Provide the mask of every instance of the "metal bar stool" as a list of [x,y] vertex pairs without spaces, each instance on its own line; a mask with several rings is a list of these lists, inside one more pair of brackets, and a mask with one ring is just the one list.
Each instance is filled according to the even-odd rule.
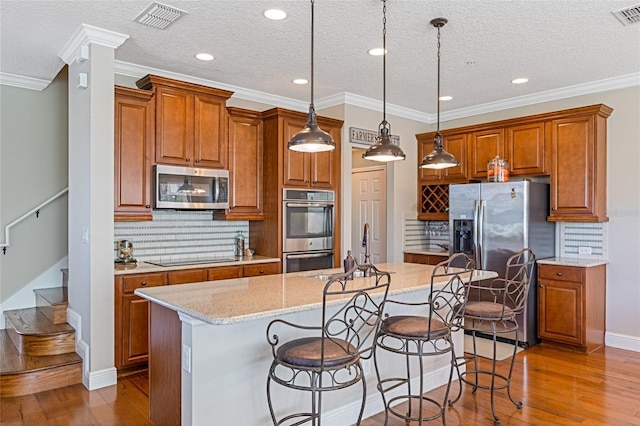
[[[329,391],[335,391],[362,382],[363,391],[361,406],[356,424],[361,424],[366,398],[366,383],[361,359],[371,359],[375,342],[374,336],[382,317],[381,305],[386,299],[390,282],[390,274],[379,270],[371,264],[355,265],[346,273],[334,275],[327,282],[323,290],[322,317],[319,325],[305,326],[278,319],[271,321],[267,328],[267,340],[272,347],[273,359],[267,379],[267,396],[270,413],[274,425],[290,424],[298,425],[310,422],[314,425],[321,425],[322,393]],[[273,405],[271,391],[272,382],[291,389],[306,391],[311,395],[310,410],[288,415],[278,420]],[[278,334],[283,332],[301,329],[306,336],[283,342]],[[364,271],[364,277],[352,279],[356,270]]]
[[[459,392],[455,399],[449,401],[449,405],[453,405],[461,396],[463,382],[473,387],[473,394],[478,389],[490,390],[491,409],[495,425],[501,421],[495,412],[494,401],[494,391],[506,388],[509,398],[517,408],[522,408],[522,402],[514,400],[510,391],[510,385],[518,343],[518,325],[516,316],[524,311],[527,301],[531,276],[535,262],[535,254],[528,247],[512,256],[507,260],[505,278],[499,278],[492,281],[489,286],[475,285],[470,285],[470,291],[484,293],[484,297],[480,295],[479,301],[467,301],[464,313],[464,322],[463,329],[471,332],[473,340],[473,354],[457,358],[456,365],[460,386]],[[515,332],[515,343],[508,375],[496,374],[496,363],[497,335],[502,334]],[[493,346],[492,370],[480,370],[478,366],[476,347],[476,332],[491,334]],[[459,366],[473,364],[473,368],[460,373]],[[481,377],[489,377],[490,381],[486,384],[481,382]]]
[[[374,361],[378,382],[377,387],[382,396],[385,410],[385,426],[390,414],[405,420],[407,424],[411,421],[416,421],[420,424],[441,417],[445,425],[445,408],[456,358],[451,332],[461,328],[467,289],[475,266],[473,260],[463,253],[458,253],[435,266],[431,278],[431,284],[427,300],[412,302],[401,301],[388,299],[383,306],[385,313],[377,334]],[[446,392],[442,402],[424,395],[424,357],[441,355],[451,352],[451,364]],[[387,351],[405,356],[406,375],[402,377],[390,377],[382,378],[380,360],[380,351]],[[419,374],[417,389],[412,389],[411,365],[413,360],[417,359]],[[390,315],[386,310],[390,308],[397,310],[402,309],[403,313]],[[405,402],[406,411],[400,411],[405,405],[396,405]],[[425,415],[425,409],[430,411]]]

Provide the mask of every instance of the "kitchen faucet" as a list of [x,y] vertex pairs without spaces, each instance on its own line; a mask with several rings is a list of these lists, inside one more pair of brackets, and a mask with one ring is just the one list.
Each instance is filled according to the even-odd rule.
[[[362,245],[365,249],[364,260],[364,264],[369,264],[370,262],[369,240],[369,224],[365,222],[364,227]],[[365,271],[365,276],[369,276],[369,269],[368,269],[366,270]]]

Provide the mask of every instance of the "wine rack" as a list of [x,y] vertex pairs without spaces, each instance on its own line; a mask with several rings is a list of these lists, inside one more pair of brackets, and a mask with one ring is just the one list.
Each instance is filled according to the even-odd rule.
[[419,192],[420,197],[419,201],[420,211],[418,217],[421,220],[448,220],[449,202],[449,184],[431,185],[427,185],[421,184]]

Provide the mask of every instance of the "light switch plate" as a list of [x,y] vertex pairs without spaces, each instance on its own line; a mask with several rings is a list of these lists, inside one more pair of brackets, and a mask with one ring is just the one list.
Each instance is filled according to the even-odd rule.
[[580,246],[579,248],[578,246],[578,254],[583,255],[591,255],[592,253],[592,248],[590,247],[584,247]]
[[183,344],[182,347],[182,367],[186,372],[191,373],[191,348],[188,346]]

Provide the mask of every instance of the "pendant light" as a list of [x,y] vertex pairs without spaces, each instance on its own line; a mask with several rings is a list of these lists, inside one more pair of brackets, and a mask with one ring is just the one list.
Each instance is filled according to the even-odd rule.
[[287,145],[290,150],[301,152],[315,152],[330,151],[336,148],[334,140],[328,133],[320,129],[317,123],[317,118],[314,106],[314,13],[314,0],[311,0],[311,76],[310,80],[311,88],[311,98],[306,126],[294,135]]
[[460,163],[453,155],[444,150],[442,142],[442,136],[439,129],[440,121],[440,36],[440,28],[444,26],[448,21],[444,18],[436,18],[429,23],[438,29],[437,58],[437,95],[438,99],[437,108],[437,129],[434,141],[434,150],[428,154],[423,158],[419,167],[421,168],[436,169],[443,169],[458,166]]
[[387,162],[400,160],[404,160],[406,156],[400,147],[391,141],[390,126],[386,119],[386,58],[387,54],[386,47],[386,0],[383,0],[383,119],[379,126],[379,133],[376,143],[368,148],[361,158],[368,160],[372,160],[382,162]]

